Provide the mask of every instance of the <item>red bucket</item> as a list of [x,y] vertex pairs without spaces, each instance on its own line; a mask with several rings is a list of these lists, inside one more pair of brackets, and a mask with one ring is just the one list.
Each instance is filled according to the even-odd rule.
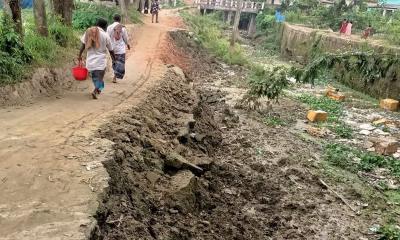
[[75,79],[75,80],[79,81],[83,81],[87,79],[88,75],[88,69],[85,67],[83,67],[82,61],[79,61],[78,65],[73,68],[72,69],[72,74]]

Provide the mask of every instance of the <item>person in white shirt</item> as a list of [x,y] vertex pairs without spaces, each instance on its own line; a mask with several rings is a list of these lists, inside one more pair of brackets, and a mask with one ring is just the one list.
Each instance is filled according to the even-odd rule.
[[87,29],[85,33],[81,38],[82,45],[78,57],[79,61],[82,61],[82,55],[85,49],[87,52],[86,67],[89,72],[93,82],[95,88],[92,94],[93,99],[97,99],[97,97],[101,92],[104,88],[104,77],[107,64],[107,50],[110,54],[112,59],[114,60],[115,56],[113,51],[113,47],[111,43],[111,40],[107,33],[105,32],[108,24],[105,19],[101,18],[97,20],[96,26],[91,28]]
[[130,51],[129,39],[127,31],[125,27],[121,23],[121,16],[117,14],[114,17],[114,23],[107,28],[107,32],[111,40],[112,45],[114,50],[115,58],[113,62],[113,66],[114,74],[113,82],[116,83],[118,79],[123,79],[125,74],[126,51],[126,47]]

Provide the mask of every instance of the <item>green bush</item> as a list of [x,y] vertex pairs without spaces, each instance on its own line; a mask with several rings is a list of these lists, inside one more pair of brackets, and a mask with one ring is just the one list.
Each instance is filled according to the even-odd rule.
[[277,66],[270,70],[263,68],[263,66],[254,65],[251,72],[249,84],[250,86],[249,92],[248,90],[249,95],[259,97],[266,97],[270,100],[278,100],[278,98],[282,92],[284,88],[285,88],[289,85],[289,81],[287,79],[289,70],[285,67],[281,66]]
[[139,12],[135,9],[129,9],[129,12],[128,12],[130,20],[133,23],[142,23],[140,12]]
[[63,47],[67,47],[76,46],[77,38],[75,35],[74,30],[70,27],[63,24],[62,23],[60,19],[54,16],[53,15],[50,19],[48,28],[49,30],[50,37],[59,45]]
[[[165,9],[169,9],[174,8],[173,3],[173,1],[168,1],[162,5],[162,8]],[[185,7],[183,6],[187,5],[183,2],[185,1],[180,0],[176,0],[176,4],[175,8]]]
[[57,57],[57,48],[58,48],[57,44],[52,38],[39,36],[37,34],[33,33],[29,33],[25,36],[24,40],[24,44],[26,48],[30,51],[35,62],[39,64],[44,64],[53,62]]
[[61,57],[69,52],[62,47],[75,47],[78,41],[72,28],[62,24],[60,20],[52,16],[49,17],[48,21],[49,37],[44,37],[37,34],[32,10],[23,10],[24,39],[15,32],[12,20],[7,17],[8,16],[3,14],[0,31],[0,85],[12,84],[22,80],[24,74],[26,74],[30,68],[30,64],[47,66],[56,64]]
[[185,13],[181,15],[189,25],[191,29],[195,34],[199,41],[202,45],[224,61],[230,64],[245,65],[247,61],[244,55],[241,47],[237,44],[233,47],[231,47],[229,42],[223,35],[221,29],[223,29],[223,24],[212,16],[198,16],[190,15]]
[[114,14],[119,13],[118,9],[114,7],[108,7],[101,5],[89,3],[85,3],[79,2],[80,3],[76,3],[74,12],[73,13],[73,27],[77,29],[84,30],[85,30],[89,27],[94,26],[98,18],[103,18],[110,22],[111,22]]
[[276,23],[276,20],[273,12],[269,11],[265,11],[257,15],[256,20],[257,29],[262,31],[266,31],[274,27]]
[[381,32],[385,33],[388,40],[393,43],[398,44],[400,44],[400,14],[399,12],[395,12],[391,18],[390,20],[383,24],[381,24],[382,26],[379,30],[378,28],[378,33]]
[[[81,30],[85,30],[89,27],[94,26],[98,18],[102,18],[106,19],[109,23],[113,22],[113,16],[116,14],[121,14],[120,8],[114,7],[110,7],[93,3],[89,3],[77,2],[75,6],[77,6],[73,13],[73,28]],[[134,23],[140,22],[140,14],[135,10],[129,10],[129,14],[130,20]]]
[[257,31],[262,34],[260,35],[265,37],[264,38],[264,43],[262,47],[265,50],[279,51],[280,47],[280,43],[281,31],[282,23],[277,23],[275,17],[274,9],[270,8],[266,8],[264,11],[257,15],[256,19]]
[[21,36],[15,32],[14,28],[14,24],[8,15],[3,15],[0,23],[2,26],[0,29],[0,85],[9,84],[14,83],[18,81],[22,78],[23,68],[25,64],[29,64],[32,60],[32,55],[30,51],[24,45]]
[[386,224],[379,228],[378,233],[382,236],[378,239],[381,240],[399,240],[400,238],[400,227],[397,225],[395,220],[391,220]]

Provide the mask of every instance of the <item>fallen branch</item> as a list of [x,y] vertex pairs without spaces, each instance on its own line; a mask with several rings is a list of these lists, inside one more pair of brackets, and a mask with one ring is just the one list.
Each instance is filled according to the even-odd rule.
[[358,211],[354,208],[340,195],[330,187],[321,179],[319,179],[319,182],[331,192],[338,198],[347,206],[354,212],[358,215],[360,215],[360,212]]
[[370,173],[362,172],[361,172],[357,175],[361,176],[359,175],[363,176],[362,175],[373,178],[378,179],[386,179],[386,177],[382,176],[375,175]]
[[112,220],[107,220],[106,223],[111,224],[118,223],[117,226],[118,227],[120,226],[124,218],[124,216],[122,213],[119,218],[120,219]]
[[361,172],[360,172],[357,174],[361,181],[363,181],[363,182],[368,184],[369,185],[373,188],[377,190],[381,195],[386,196],[385,192],[383,190],[385,189],[382,189],[379,185],[375,184],[372,183],[367,180],[369,179],[365,177],[368,176],[372,177],[374,176],[364,174]]

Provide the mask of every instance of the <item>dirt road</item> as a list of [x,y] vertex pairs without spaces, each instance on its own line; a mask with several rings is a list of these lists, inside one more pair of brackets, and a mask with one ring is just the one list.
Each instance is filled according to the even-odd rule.
[[80,83],[77,91],[65,93],[62,97],[42,99],[30,107],[8,108],[0,109],[0,228],[0,239],[70,239],[83,239],[92,225],[92,217],[97,207],[97,199],[107,182],[108,176],[101,163],[110,153],[111,143],[92,136],[95,130],[119,111],[136,103],[146,95],[165,71],[165,67],[158,57],[164,40],[165,33],[177,25],[177,10],[166,10],[161,12],[161,24],[152,24],[148,16],[144,18],[144,25],[134,29],[134,49],[127,61],[127,78],[117,84],[112,84],[109,76],[106,82],[106,88],[99,100],[91,100],[89,93],[92,87],[90,81]]

